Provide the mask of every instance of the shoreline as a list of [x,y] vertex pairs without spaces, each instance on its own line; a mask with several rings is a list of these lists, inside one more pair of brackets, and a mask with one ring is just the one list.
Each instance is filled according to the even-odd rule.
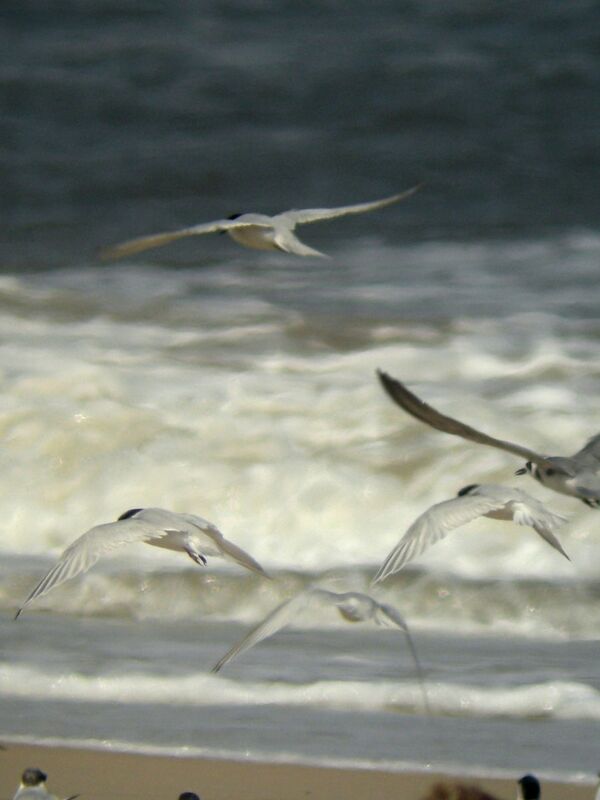
[[[439,771],[425,771],[315,765],[275,761],[129,752],[112,749],[50,744],[13,744],[6,739],[6,750],[0,751],[0,798],[11,798],[26,767],[38,767],[48,774],[48,790],[62,798],[77,793],[85,800],[136,797],[151,800],[155,797],[176,800],[183,791],[195,791],[202,800],[279,800],[387,800],[417,800],[426,796],[433,786],[441,781],[451,784],[459,782],[476,786],[500,798],[513,798],[516,793],[516,781],[523,773],[515,774],[514,778],[451,774]],[[589,783],[542,779],[542,800],[592,800],[596,788]]]

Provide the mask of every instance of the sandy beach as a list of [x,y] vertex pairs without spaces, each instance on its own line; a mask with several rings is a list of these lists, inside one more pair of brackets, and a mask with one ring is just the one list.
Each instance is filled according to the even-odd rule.
[[[424,797],[438,781],[458,782],[459,778],[438,773],[394,772],[301,765],[235,761],[224,759],[187,758],[111,752],[77,748],[6,744],[7,750],[0,752],[0,798],[11,798],[23,769],[28,766],[36,766],[47,772],[49,789],[62,798],[78,792],[83,799],[120,798],[177,798],[182,791],[194,791],[204,800],[231,800],[242,797],[246,800],[328,800],[344,797],[348,800],[391,799],[411,800]],[[543,800],[587,800],[593,798],[593,787],[586,785],[543,781]],[[501,798],[514,798],[516,785],[509,779],[474,778],[470,776],[461,782],[477,786]]]

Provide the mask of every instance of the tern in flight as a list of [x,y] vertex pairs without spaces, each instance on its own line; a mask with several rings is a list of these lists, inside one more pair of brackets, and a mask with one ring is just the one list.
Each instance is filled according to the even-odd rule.
[[416,519],[387,557],[373,579],[372,584],[382,581],[399,571],[406,564],[445,537],[454,529],[482,516],[500,520],[508,520],[531,527],[553,548],[570,560],[553,531],[566,522],[565,518],[547,510],[540,502],[521,490],[494,484],[482,485],[472,484],[461,489],[456,497],[433,505]]
[[322,253],[302,243],[294,233],[295,226],[343,216],[368,212],[396,203],[413,195],[421,186],[417,185],[399,194],[375,201],[335,208],[321,208],[298,210],[289,210],[273,216],[257,213],[235,214],[226,219],[222,219],[169,232],[139,237],[105,249],[99,255],[105,259],[118,259],[149,249],[162,246],[181,238],[217,232],[226,233],[239,244],[252,249],[265,250],[277,250],[300,256],[310,256],[327,257]]
[[429,715],[431,712],[424,683],[423,672],[411,634],[404,619],[394,607],[377,601],[369,595],[355,592],[338,593],[315,587],[311,587],[281,604],[221,658],[211,671],[216,674],[230,661],[259,642],[273,635],[286,626],[301,612],[308,608],[318,613],[325,607],[335,607],[345,621],[352,622],[374,621],[378,626],[399,628],[405,635],[414,663],[423,697],[424,707]]
[[270,577],[252,557],[236,545],[224,538],[216,526],[201,517],[191,514],[173,512],[158,508],[127,510],[114,522],[97,525],[75,540],[63,553],[59,560],[34,588],[16,614],[15,620],[30,603],[64,582],[89,569],[103,556],[123,545],[140,542],[186,554],[197,564],[206,566],[208,556],[221,557],[231,561],[266,578]]
[[514,454],[527,459],[525,466],[514,473],[518,475],[529,473],[540,483],[550,489],[560,493],[578,498],[592,508],[600,507],[600,434],[596,435],[587,442],[584,447],[570,457],[542,455],[523,446],[492,437],[437,411],[407,389],[405,385],[379,369],[377,373],[383,387],[392,400],[409,414],[435,429],[481,444],[488,445]]

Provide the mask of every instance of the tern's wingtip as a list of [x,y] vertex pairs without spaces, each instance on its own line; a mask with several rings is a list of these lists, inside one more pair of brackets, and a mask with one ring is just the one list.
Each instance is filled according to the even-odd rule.
[[384,370],[378,368],[376,372],[378,378],[382,386],[387,393],[390,394],[392,390],[399,382],[388,373]]
[[256,562],[249,564],[243,562],[239,562],[244,566],[255,574],[259,576],[268,580],[274,580],[273,576],[262,567],[261,565]]
[[414,185],[408,189],[395,196],[396,200],[402,200],[407,199],[419,191],[425,186],[425,182],[423,181]]

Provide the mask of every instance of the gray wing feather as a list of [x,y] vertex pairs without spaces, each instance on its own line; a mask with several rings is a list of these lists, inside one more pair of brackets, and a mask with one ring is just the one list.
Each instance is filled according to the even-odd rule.
[[118,547],[131,543],[146,541],[153,538],[159,538],[165,535],[165,531],[156,530],[141,520],[132,518],[116,522],[99,525],[92,528],[67,547],[58,561],[34,588],[17,612],[15,619],[19,616],[25,607],[35,600],[66,581],[89,569],[104,555]]
[[297,210],[290,210],[281,215],[290,219],[296,224],[304,224],[338,217],[353,214],[364,213],[388,206],[406,199],[418,191],[422,184],[419,184],[401,193],[383,199],[341,207],[333,208],[321,208]]
[[260,575],[268,579],[272,577],[263,569],[261,565],[244,550],[222,536],[220,542],[220,547],[223,557],[236,563],[243,567]]
[[211,536],[211,538],[215,535],[220,537],[222,535],[216,525],[198,515],[187,513],[181,513],[177,512],[176,516],[181,518],[187,521],[197,528]]
[[569,461],[574,464],[578,472],[578,481],[583,489],[581,494],[590,496],[590,493],[596,499],[600,499],[600,479],[598,475],[600,468],[600,433],[590,439],[581,450],[574,454]]
[[588,440],[588,441],[580,451],[573,456],[574,459],[581,455],[587,455],[591,456],[595,459],[600,461],[600,434],[597,434]]
[[406,532],[398,544],[387,557],[372,580],[372,585],[379,582],[396,573],[407,563],[421,554],[431,546],[447,536],[452,530],[504,505],[504,500],[480,495],[467,495],[453,498],[434,505],[416,519]]
[[518,524],[531,527],[552,547],[569,560],[571,560],[563,548],[559,540],[554,533],[554,529],[561,526],[566,522],[566,518],[556,514],[547,510],[533,498],[526,497],[527,499],[513,501],[513,519]]
[[231,660],[258,643],[276,633],[283,628],[303,609],[309,604],[315,593],[311,591],[306,591],[281,604],[273,611],[257,626],[253,629],[239,642],[230,649],[212,668],[211,672],[216,673]]
[[135,238],[105,249],[101,250],[99,254],[101,259],[108,260],[117,259],[150,249],[163,246],[173,241],[190,236],[199,235],[228,230],[230,229],[250,226],[271,227],[267,222],[241,222],[237,220],[222,219],[209,223],[197,225],[173,231]]
[[544,456],[529,449],[510,442],[494,438],[471,427],[439,412],[427,404],[407,389],[405,385],[378,369],[377,374],[384,389],[391,399],[413,417],[436,429],[448,434],[455,435],[473,442],[491,446],[515,454],[544,467],[550,467],[554,466]]
[[225,538],[215,525],[196,515],[182,513],[177,515],[190,523],[203,534],[208,537],[215,546],[223,558],[234,562],[245,568],[258,574],[266,578],[271,579],[271,577],[253,557],[237,545]]
[[600,500],[600,476],[595,472],[590,472],[589,470],[580,473],[576,475],[577,482],[575,486],[578,495],[583,499],[587,499],[596,501]]

